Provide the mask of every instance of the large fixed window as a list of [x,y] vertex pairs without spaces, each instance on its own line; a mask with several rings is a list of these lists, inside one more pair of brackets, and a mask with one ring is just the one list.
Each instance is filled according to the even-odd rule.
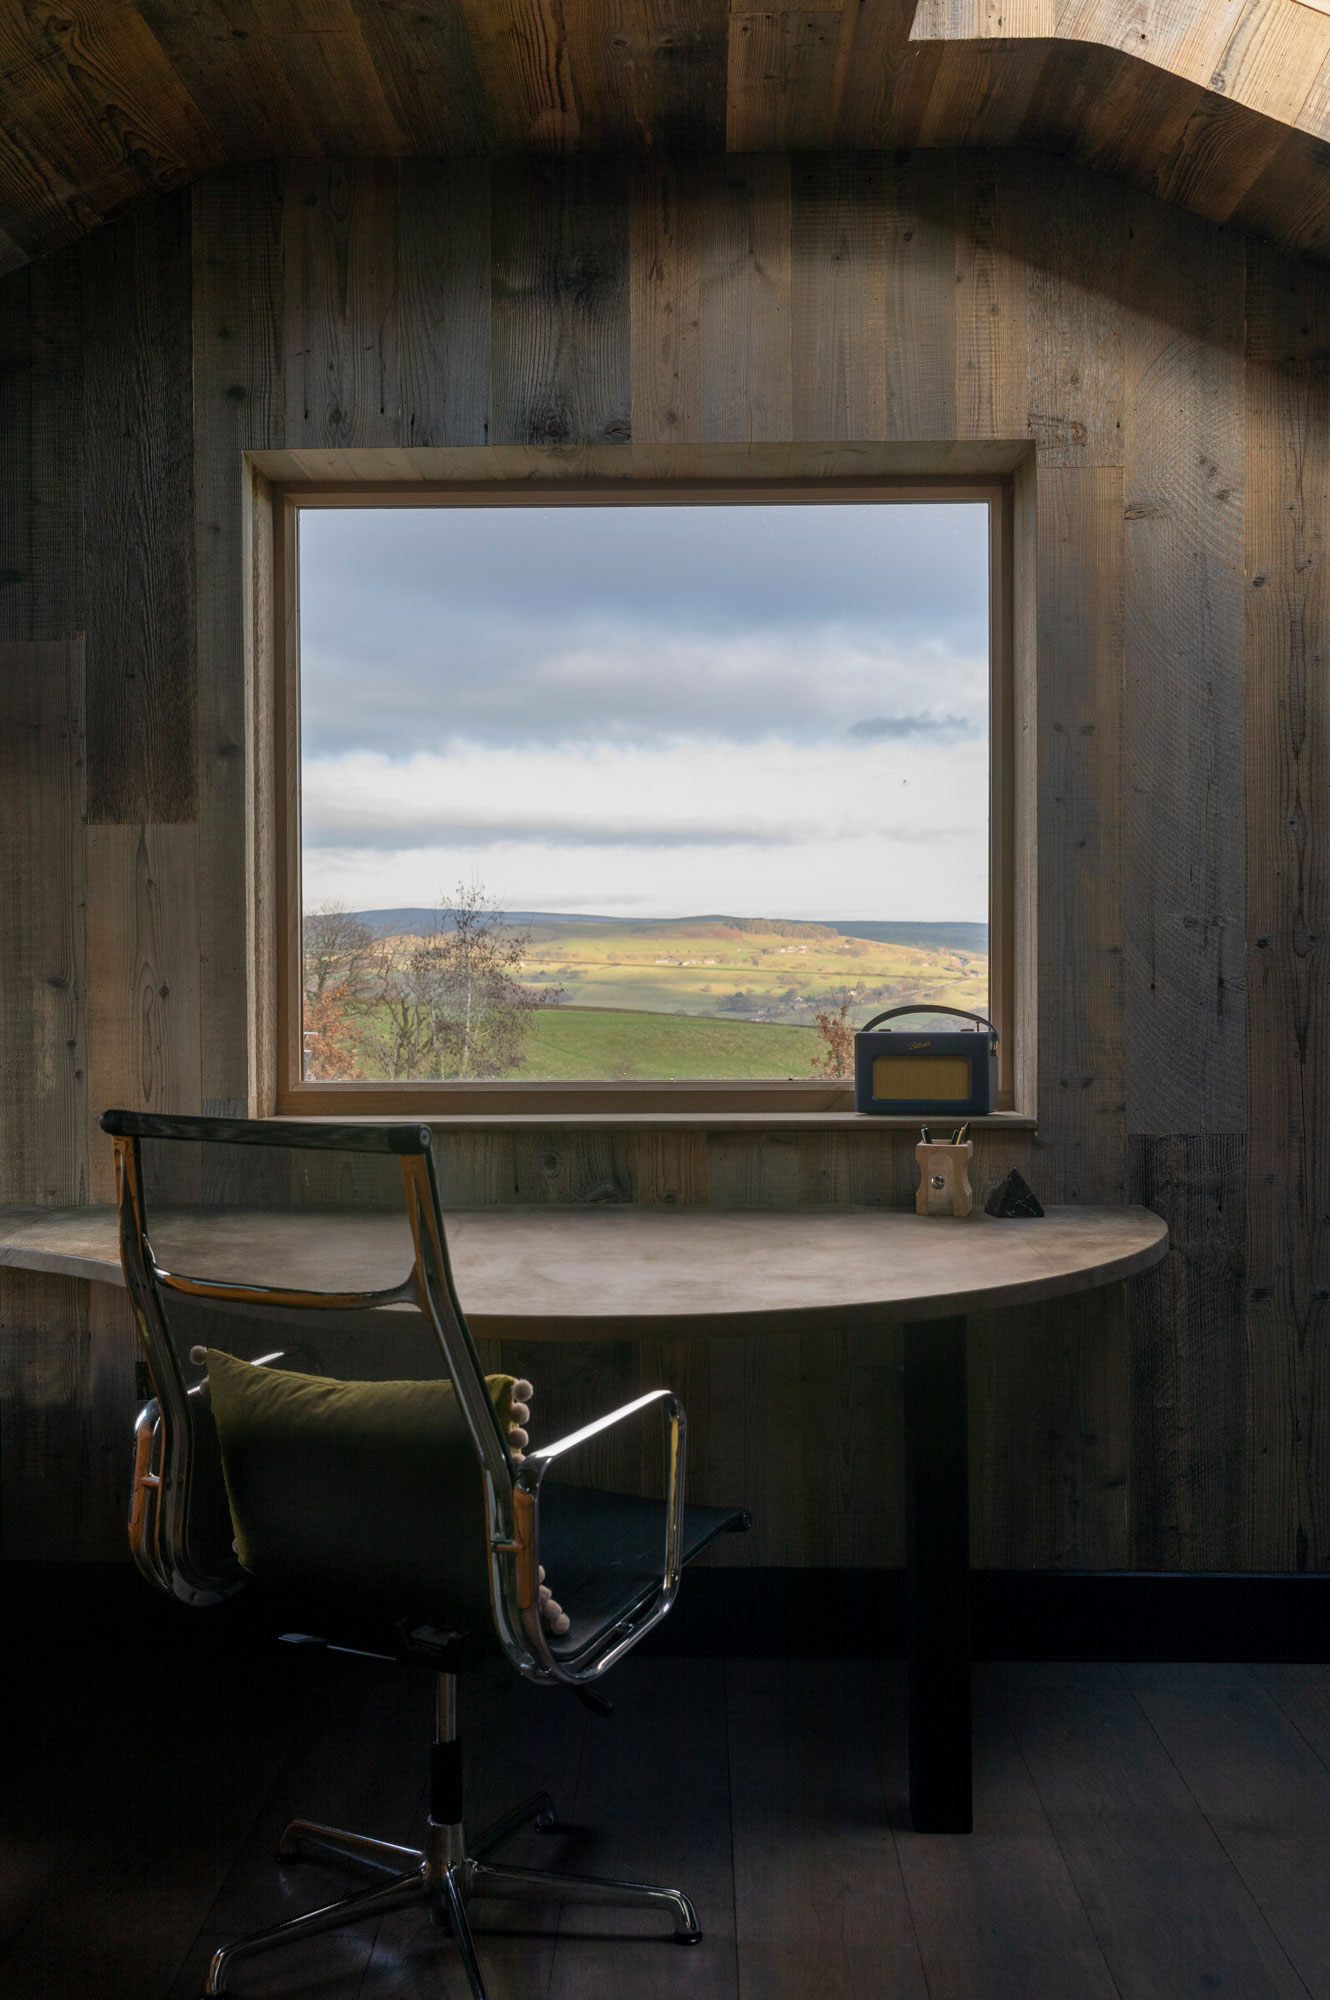
[[850,1032],[877,1012],[909,1002],[1008,1014],[1007,652],[996,607],[1005,602],[1007,489],[939,482],[923,486],[756,485],[724,491],[638,488],[427,492],[289,491],[282,496],[280,768],[286,773],[280,1104],[313,1111],[828,1110],[851,1108]]

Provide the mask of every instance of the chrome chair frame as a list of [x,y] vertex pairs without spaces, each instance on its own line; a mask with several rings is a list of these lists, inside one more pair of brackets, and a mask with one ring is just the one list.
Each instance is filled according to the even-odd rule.
[[[686,1430],[683,1406],[670,1391],[652,1391],[515,1463],[500,1427],[453,1284],[427,1126],[317,1127],[289,1122],[172,1118],[110,1110],[101,1122],[114,1139],[122,1266],[156,1393],[137,1416],[129,1536],[134,1561],[153,1586],[193,1605],[214,1604],[243,1585],[243,1579],[202,1569],[191,1559],[185,1533],[192,1472],[187,1397],[203,1388],[185,1384],[161,1309],[161,1290],[235,1304],[363,1310],[410,1302],[432,1329],[477,1455],[484,1495],[492,1618],[502,1652],[524,1679],[581,1689],[599,1678],[668,1613],[677,1593],[682,1566]],[[387,1289],[330,1294],[227,1282],[166,1270],[155,1260],[148,1231],[140,1151],[142,1137],[397,1153],[413,1244],[413,1267],[402,1283]],[[422,1903],[453,1932],[474,2000],[486,1998],[467,1913],[472,1900],[496,1898],[654,1909],[671,1916],[675,1941],[691,1945],[701,1938],[696,1912],[682,1891],[633,1882],[564,1875],[491,1863],[486,1856],[524,1823],[555,1829],[553,1802],[540,1793],[468,1845],[462,1818],[455,1675],[438,1673],[426,1846],[418,1851],[299,1819],[285,1827],[278,1853],[288,1858],[315,1851],[390,1873],[392,1880],[216,1950],[204,1994],[224,1994],[233,1966],[257,1954],[332,1929]],[[594,1438],[658,1409],[668,1421],[666,1532],[659,1581],[614,1628],[566,1659],[551,1653],[539,1613],[541,1491],[552,1464]]]

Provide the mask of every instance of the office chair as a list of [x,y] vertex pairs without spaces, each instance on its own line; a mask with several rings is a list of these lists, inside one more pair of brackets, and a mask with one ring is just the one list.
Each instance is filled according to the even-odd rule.
[[[385,1874],[384,1883],[216,1950],[204,1993],[220,1995],[243,1960],[320,1932],[421,1904],[452,1932],[475,2000],[486,1995],[467,1910],[487,1898],[637,1907],[670,1916],[677,1943],[701,1938],[694,1905],[680,1890],[506,1866],[487,1858],[521,1824],[554,1825],[554,1803],[542,1792],[469,1842],[462,1821],[456,1674],[498,1652],[529,1682],[572,1689],[597,1706],[595,1683],[670,1611],[684,1565],[720,1533],[750,1525],[742,1510],[685,1505],[685,1411],[669,1391],[653,1391],[523,1458],[509,1446],[452,1282],[429,1128],[418,1125],[336,1125],[163,1116],[108,1110],[101,1123],[115,1141],[121,1258],[155,1393],[137,1418],[129,1537],[136,1566],[155,1587],[193,1606],[215,1605],[247,1585],[314,1639],[424,1665],[437,1674],[426,1843],[421,1851],[298,1819],[281,1836],[282,1857],[315,1851]],[[320,1477],[282,1435],[259,1446],[259,1479],[280,1496],[265,1525],[269,1549],[261,1576],[247,1577],[236,1550],[248,1546],[228,1500],[226,1439],[218,1434],[224,1361],[231,1381],[281,1393],[321,1377],[341,1397],[347,1384],[443,1382],[447,1450],[428,1453],[429,1502],[403,1487],[403,1450],[357,1447],[355,1469]],[[656,1419],[665,1425],[667,1492],[663,1502],[547,1480],[552,1468],[613,1428]],[[330,1211],[359,1274],[354,1289],[326,1288]],[[545,1569],[567,1610],[563,1632],[550,1630],[540,1608]],[[286,1377],[254,1383],[249,1366]]]

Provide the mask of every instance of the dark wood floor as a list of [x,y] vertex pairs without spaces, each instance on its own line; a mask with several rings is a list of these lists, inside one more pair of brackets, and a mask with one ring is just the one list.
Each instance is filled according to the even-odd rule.
[[[976,1833],[968,1839],[917,1836],[906,1828],[901,1671],[865,1662],[631,1660],[614,1675],[615,1717],[601,1722],[564,1695],[531,1691],[496,1667],[466,1685],[470,1809],[477,1822],[544,1782],[578,1832],[515,1838],[511,1857],[679,1883],[695,1896],[707,1936],[696,1950],[677,1949],[641,1920],[539,1911],[479,1939],[493,2000],[884,2000],[1208,2000],[1208,1996],[1330,1996],[1330,1667],[987,1665],[977,1669]],[[14,2000],[191,2000],[215,1943],[349,1890],[346,1872],[272,1858],[282,1820],[297,1810],[402,1840],[419,1830],[431,1681],[370,1663],[308,1652],[126,1650],[99,1657],[26,1655],[22,1685],[11,1688],[3,1806],[0,1991]],[[464,1991],[447,1937],[415,1913],[316,1942],[238,1973],[237,1992],[305,2000],[445,2000]]]

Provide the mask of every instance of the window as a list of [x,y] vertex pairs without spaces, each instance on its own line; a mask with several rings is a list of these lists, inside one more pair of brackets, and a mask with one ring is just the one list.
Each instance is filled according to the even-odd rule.
[[989,937],[991,888],[1010,870],[1002,818],[1005,648],[990,609],[1002,592],[1004,486],[692,489],[286,492],[287,594],[283,768],[298,772],[287,826],[282,1109],[849,1109],[848,1030],[885,1008],[915,1000],[1003,1014],[1003,940]]

